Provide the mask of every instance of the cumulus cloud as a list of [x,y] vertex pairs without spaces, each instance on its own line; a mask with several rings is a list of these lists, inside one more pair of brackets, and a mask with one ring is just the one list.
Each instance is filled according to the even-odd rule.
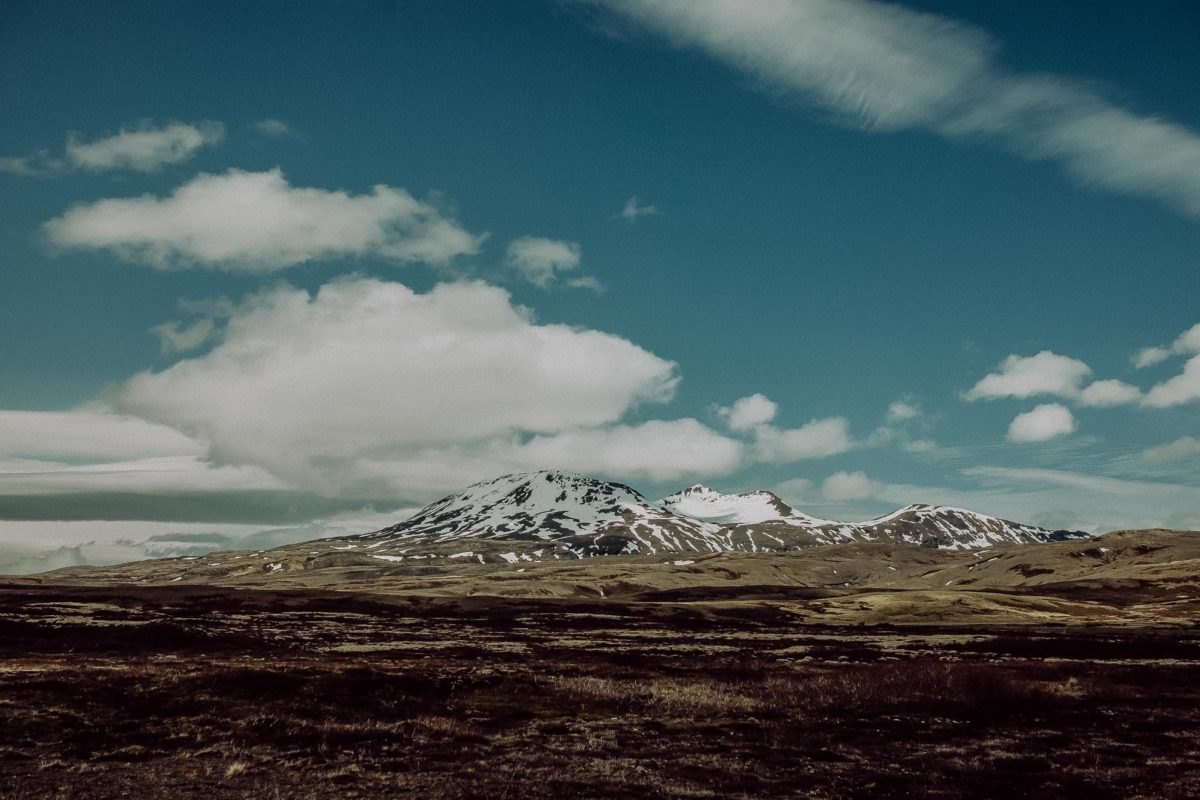
[[0,158],[0,172],[35,177],[52,177],[76,170],[94,171],[131,170],[146,173],[153,172],[165,165],[187,162],[203,147],[219,144],[225,137],[224,127],[220,122],[204,121],[193,123],[173,122],[158,128],[147,120],[123,129],[115,135],[88,142],[77,132],[68,133],[64,156],[53,156],[44,149],[26,156]]
[[914,403],[908,401],[898,400],[890,404],[887,413],[887,422],[892,423],[898,423],[914,419],[920,416],[920,408]]
[[1031,160],[1052,160],[1081,182],[1119,192],[1157,199],[1191,216],[1200,218],[1200,135],[1187,127],[1124,110],[1093,88],[1057,75],[1022,73],[1006,69],[997,59],[998,45],[986,32],[945,17],[869,0],[758,0],[752,3],[723,0],[600,0],[604,6],[684,47],[697,48],[753,76],[771,89],[794,95],[830,111],[843,123],[873,131],[930,130],[952,139],[992,141]]
[[1140,369],[1158,364],[1170,358],[1171,352],[1168,348],[1155,346],[1142,349],[1131,359],[1134,367]]
[[1144,461],[1152,463],[1167,463],[1191,459],[1200,457],[1200,439],[1192,436],[1184,436],[1171,442],[1145,449],[1139,454]]
[[215,325],[213,319],[205,317],[185,326],[176,320],[153,327],[150,331],[160,339],[160,347],[163,353],[173,353],[190,351],[197,348],[206,342],[215,333]]
[[125,384],[116,396],[122,410],[175,427],[209,444],[216,462],[257,465],[295,485],[329,493],[408,490],[410,477],[430,492],[443,491],[513,468],[539,468],[547,458],[564,468],[600,468],[658,476],[733,469],[741,447],[689,420],[621,426],[622,417],[637,405],[669,401],[678,381],[676,366],[623,339],[597,331],[538,324],[501,289],[479,283],[442,284],[421,295],[399,284],[361,278],[345,278],[323,286],[315,296],[287,285],[263,292],[234,307],[220,341],[205,354],[181,361],[163,371],[142,373]]
[[1089,384],[1080,394],[1078,399],[1081,405],[1095,407],[1110,407],[1135,403],[1141,398],[1141,391],[1136,387],[1118,380],[1101,380]]
[[821,486],[821,493],[824,498],[832,502],[842,502],[867,499],[873,497],[882,490],[883,484],[872,480],[862,471],[849,472],[841,471],[831,475],[824,480]]
[[848,420],[843,417],[832,417],[820,419],[815,419],[796,429],[782,429],[768,425],[761,425],[755,429],[754,454],[758,460],[770,463],[788,463],[800,460],[821,458],[839,454],[852,449],[855,444],[850,434]]
[[1179,336],[1172,345],[1173,352],[1184,354],[1200,354],[1200,323],[1197,323]]
[[162,127],[154,127],[146,122],[132,128],[124,128],[116,135],[89,142],[84,141],[79,133],[69,133],[66,148],[66,159],[75,167],[91,171],[127,169],[142,172],[152,172],[167,164],[177,164],[191,159],[200,148],[221,143],[225,135],[224,127],[220,122],[205,121],[193,124],[174,122]]
[[523,463],[655,481],[677,480],[690,475],[717,475],[729,473],[740,466],[743,456],[743,444],[720,435],[696,420],[687,418],[676,420],[655,420],[636,425],[618,425],[600,429],[568,431],[550,436],[538,436],[516,450]]
[[626,201],[619,215],[622,218],[631,223],[645,217],[660,215],[661,211],[656,206],[652,204],[642,202],[637,196],[630,196]]
[[1070,398],[1079,396],[1081,383],[1091,374],[1091,369],[1083,362],[1073,358],[1059,355],[1047,350],[1030,357],[1010,355],[1001,362],[997,371],[986,376],[963,395],[969,401],[1004,397],[1025,398],[1040,395],[1051,395]]
[[106,249],[125,259],[167,269],[201,265],[246,272],[269,272],[316,259],[367,255],[394,261],[445,265],[458,256],[476,254],[485,236],[472,234],[436,208],[414,198],[405,190],[377,184],[370,194],[352,195],[344,191],[290,186],[279,169],[256,173],[233,169],[223,174],[200,174],[164,198],[148,195],[132,198],[108,199],[78,205],[43,225],[50,242],[61,247]]
[[[541,288],[546,288],[555,283],[562,273],[576,270],[581,263],[582,247],[576,242],[535,237],[521,237],[510,242],[507,249],[507,261],[525,281]],[[594,278],[571,278],[569,284],[577,288],[599,288]]]
[[719,415],[725,418],[730,429],[736,431],[748,431],[773,420],[777,412],[777,405],[759,392],[739,399],[731,407],[718,407],[717,411]]
[[1160,346],[1148,347],[1141,350],[1133,357],[1132,362],[1137,369],[1155,365],[1169,359],[1172,355],[1191,354],[1200,354],[1200,323],[1198,323],[1185,331],[1169,346]]
[[1040,442],[1075,432],[1076,425],[1073,415],[1067,407],[1056,403],[1049,403],[1036,406],[1030,411],[1018,415],[1012,422],[1008,430],[1008,440],[1015,442]]
[[1141,350],[1134,360],[1135,366],[1141,367],[1159,363],[1175,355],[1191,355],[1180,374],[1153,387],[1147,392],[1142,402],[1146,406],[1162,408],[1185,404],[1200,399],[1200,322],[1177,337],[1169,347],[1154,347]]
[[1200,354],[1187,360],[1180,374],[1153,387],[1146,393],[1143,403],[1148,406],[1161,408],[1181,405],[1200,400]]
[[821,458],[845,452],[857,445],[850,434],[848,421],[843,417],[816,418],[798,428],[781,428],[770,424],[778,410],[778,405],[759,392],[736,400],[730,407],[716,407],[717,414],[724,418],[729,429],[741,433],[751,433],[754,439],[747,451],[747,458],[751,461],[780,464],[809,459]]

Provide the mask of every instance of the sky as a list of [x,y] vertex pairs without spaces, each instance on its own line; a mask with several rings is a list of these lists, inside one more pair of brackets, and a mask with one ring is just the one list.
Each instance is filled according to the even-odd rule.
[[815,516],[859,520],[914,502],[951,504],[1032,524],[1097,532],[1132,527],[1200,528],[1200,92],[1200,6],[1177,0],[1038,4],[805,0],[406,1],[385,3],[16,2],[0,11],[0,389],[0,573],[274,544],[376,529],[472,482],[519,470],[564,469],[629,483],[653,499],[697,481],[726,492],[766,487]]

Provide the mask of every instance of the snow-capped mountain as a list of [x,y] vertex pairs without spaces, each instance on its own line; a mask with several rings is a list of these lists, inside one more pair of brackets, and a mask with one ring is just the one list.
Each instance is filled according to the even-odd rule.
[[564,545],[578,555],[668,552],[718,552],[735,548],[720,525],[678,514],[654,504],[629,486],[556,471],[510,474],[467,487],[464,491],[435,502],[399,524],[357,538],[393,541],[417,541],[433,544],[469,539],[544,542]]
[[913,504],[879,518],[850,526],[854,537],[872,541],[901,541],[944,549],[968,549],[988,547],[1001,544],[1044,543],[1074,538],[1088,538],[1086,534],[1067,531],[1052,531],[1038,527],[1013,522],[955,507]]
[[[726,496],[698,484],[653,503],[629,486],[556,471],[511,474],[477,484],[425,507],[414,516],[388,528],[348,539],[356,547],[411,558],[442,551],[469,540],[483,544],[514,543],[512,552],[499,555],[527,560],[618,554],[695,553],[731,551],[768,552],[861,541],[891,541],[942,549],[971,549],[1001,544],[1047,542],[1076,536],[1015,523],[956,508],[912,505],[880,518],[856,524],[815,518],[796,510],[771,493],[761,490]],[[476,548],[457,555],[481,557]]]
[[1051,542],[1074,538],[1086,538],[1086,534],[1067,531],[1053,531],[1009,521],[954,507],[914,504],[878,518],[856,523],[819,519],[799,512],[772,493],[760,490],[735,494],[723,494],[698,484],[659,500],[661,504],[681,514],[734,527],[739,532],[779,535],[797,527],[806,531],[814,544],[835,544],[853,541],[883,541],[900,542],[941,549],[972,549],[1002,544]]
[[[603,555],[660,556],[662,564],[693,565],[702,555],[727,552],[774,553],[861,542],[905,543],[930,548],[953,550],[1087,538],[1085,534],[1045,530],[955,508],[913,505],[879,518],[858,523],[843,523],[809,517],[765,490],[727,496],[695,485],[655,503],[628,486],[554,470],[507,475],[475,484],[430,505],[402,522],[372,533],[321,539],[257,551],[236,551],[153,561],[153,569],[138,566],[140,582],[165,583],[225,580],[256,582],[266,575],[286,583],[293,575],[329,569],[368,580],[384,575],[440,576],[443,570],[476,565],[510,565],[519,573],[533,562],[564,561]],[[579,590],[551,580],[543,590],[549,595]],[[834,549],[832,557],[840,561],[848,557]]]

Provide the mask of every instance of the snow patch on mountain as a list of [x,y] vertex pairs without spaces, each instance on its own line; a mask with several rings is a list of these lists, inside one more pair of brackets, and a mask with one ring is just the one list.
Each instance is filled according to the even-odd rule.
[[696,484],[659,500],[659,504],[679,514],[722,524],[750,524],[764,522],[781,522],[802,526],[817,526],[837,523],[833,521],[813,517],[798,511],[770,491],[756,490],[735,494],[722,494],[700,484]]

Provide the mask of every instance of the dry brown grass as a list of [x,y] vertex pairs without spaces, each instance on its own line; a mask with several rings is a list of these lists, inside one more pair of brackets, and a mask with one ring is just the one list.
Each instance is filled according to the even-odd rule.
[[[364,609],[326,597],[308,619],[294,610],[275,621],[273,605],[239,593],[232,597],[201,595],[192,606],[172,596],[173,609],[131,601],[131,616],[169,615],[183,635],[142,648],[132,637],[110,640],[105,630],[44,624],[32,615],[0,632],[0,739],[0,798],[7,800],[146,797],[309,799],[411,797],[436,800],[503,797],[542,800],[581,796],[606,800],[742,797],[962,798],[1067,797],[1099,800],[1200,797],[1200,772],[1193,733],[1200,725],[1200,662],[1186,657],[1198,637],[1189,631],[983,630],[979,635],[894,631],[872,639],[856,628],[807,628],[746,605],[698,613],[692,605],[626,606],[599,614],[551,605],[476,611],[445,606]],[[411,646],[390,652],[329,653],[328,643],[392,641],[403,635]],[[1147,652],[1163,662],[1130,664]],[[265,603],[249,614],[244,603]]]

